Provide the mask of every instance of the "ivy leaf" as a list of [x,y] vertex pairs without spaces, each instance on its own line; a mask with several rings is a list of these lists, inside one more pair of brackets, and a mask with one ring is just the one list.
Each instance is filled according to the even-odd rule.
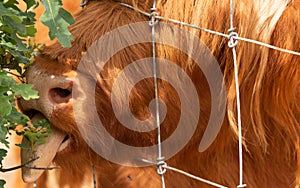
[[55,38],[57,38],[60,43],[61,43],[63,47],[67,47],[71,46],[71,42],[70,41],[74,38],[68,30],[68,26],[72,25],[74,22],[74,20],[71,14],[64,10],[61,6],[61,0],[41,0],[42,3],[45,8],[45,12],[43,14],[40,19],[43,24],[46,25],[49,29],[49,34],[51,41]]
[[40,96],[38,96],[38,91],[32,89],[33,85],[31,84],[19,84],[21,85],[16,85],[11,87],[12,89],[15,93],[15,95],[20,95],[26,100],[32,99],[36,99]]

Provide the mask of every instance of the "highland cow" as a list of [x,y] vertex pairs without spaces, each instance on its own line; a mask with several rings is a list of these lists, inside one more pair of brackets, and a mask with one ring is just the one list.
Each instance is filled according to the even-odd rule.
[[[122,86],[114,83],[123,70],[133,62],[153,56],[151,41],[130,45],[112,55],[95,77],[95,62],[85,63],[84,72],[77,71],[85,56],[90,55],[89,50],[95,42],[119,28],[133,23],[148,22],[150,18],[113,0],[88,1],[90,2],[75,16],[76,23],[69,28],[74,37],[71,48],[62,48],[59,43],[44,47],[27,73],[27,80],[39,91],[40,99],[21,102],[23,111],[38,116],[45,117],[50,121],[54,134],[47,139],[46,145],[39,146],[36,152],[40,158],[31,164],[37,166],[47,166],[52,162],[62,168],[56,172],[60,186],[80,187],[87,179],[92,182],[92,167],[94,165],[97,187],[145,187],[154,188],[161,186],[161,179],[156,166],[135,167],[128,165],[120,165],[100,155],[88,143],[93,141],[93,137],[86,140],[87,134],[94,134],[89,130],[89,126],[102,126],[115,140],[134,147],[148,147],[157,144],[157,129],[144,132],[131,130],[125,127],[115,114],[116,109],[122,113],[125,108],[120,103],[112,104],[112,98],[123,98],[125,92]],[[239,72],[239,82],[241,97],[241,104],[243,143],[244,182],[249,187],[299,187],[299,166],[300,90],[300,57],[246,42],[239,41],[236,47]],[[167,80],[157,79],[158,95],[167,110],[161,123],[161,137],[164,142],[176,131],[176,126],[183,112],[190,115],[190,121],[197,119],[196,130],[184,147],[165,161],[168,165],[228,187],[236,187],[239,182],[237,114],[232,52],[228,45],[228,38],[211,34],[179,24],[174,25],[193,34],[207,47],[217,62],[222,74],[226,93],[226,115],[222,121],[221,129],[212,143],[203,151],[199,151],[199,145],[204,134],[212,111],[212,92],[205,71],[195,65],[195,60],[179,49],[163,43],[156,43],[156,59],[167,59],[186,73],[194,85],[200,105],[199,116],[194,117],[194,107],[181,112],[182,102],[178,93],[185,85],[176,72],[172,73],[180,87],[174,88]],[[234,3],[234,23],[239,36],[256,40],[295,51],[300,51],[300,38],[298,34],[300,30],[300,0],[241,0]],[[229,1],[217,1],[167,0],[157,2],[157,13],[162,16],[227,34],[230,25],[229,20]],[[128,107],[135,118],[145,121],[154,114],[150,107],[155,95],[155,84],[152,78],[146,78],[135,84],[128,97]],[[211,186],[169,170],[164,175],[166,187],[209,187]],[[138,31],[133,28],[131,33],[120,32],[105,43],[96,43],[109,50],[132,40],[132,36],[141,37],[151,35],[151,27]],[[184,40],[190,51],[202,50],[172,29],[162,32],[162,24],[174,24],[160,19],[155,25],[157,33],[164,33],[155,37],[165,40],[172,39],[176,41]],[[90,120],[91,106],[75,110],[74,105],[81,100],[95,102],[96,112],[103,125],[93,125]],[[145,12],[150,12],[153,1],[124,0],[125,3]],[[39,178],[42,172],[23,168],[24,181],[31,182]],[[83,85],[77,78],[77,74],[82,74],[95,85],[89,90],[82,89]],[[137,71],[126,75],[126,80],[131,81],[131,77],[141,74]],[[23,151],[23,162],[33,157]],[[94,93],[94,98],[82,99],[90,93]],[[75,89],[81,92],[77,95],[72,94]],[[107,143],[101,138],[97,137],[101,143]],[[110,146],[100,145],[103,150]],[[142,70],[147,64],[140,64]],[[193,96],[186,95],[185,100]],[[189,130],[188,121],[185,128]],[[117,91],[112,95],[113,88]],[[41,180],[40,185],[45,186]]]

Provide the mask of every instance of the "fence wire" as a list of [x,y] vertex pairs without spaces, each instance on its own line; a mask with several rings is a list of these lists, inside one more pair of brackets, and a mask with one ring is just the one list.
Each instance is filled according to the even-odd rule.
[[[230,28],[227,34],[190,24],[175,19],[162,17],[156,12],[154,13],[156,10],[156,0],[154,0],[154,3],[150,13],[140,10],[130,5],[123,3],[119,3],[124,6],[140,13],[148,17],[153,24],[149,26],[152,28],[152,45],[153,65],[155,88],[155,98],[157,101],[157,92],[156,74],[155,45],[155,35],[154,22],[157,22],[158,20],[169,21],[169,22],[185,26],[203,31],[211,34],[220,36],[225,37],[229,40],[228,45],[232,50],[233,58],[235,80],[235,84],[237,109],[238,135],[239,139],[238,143],[239,147],[239,185],[237,185],[237,188],[243,188],[247,186],[243,182],[243,174],[242,135],[242,128],[240,100],[239,84],[238,75],[237,54],[235,48],[238,42],[238,41],[242,41],[255,44],[286,53],[294,55],[300,56],[300,52],[298,52],[282,48],[259,41],[243,37],[239,37],[235,31],[233,15],[234,11],[234,4],[233,0],[230,0]],[[221,188],[227,187],[199,177],[198,177],[176,168],[168,166],[167,163],[162,160],[161,149],[160,126],[157,120],[158,134],[158,148],[159,154],[157,163],[152,162],[144,159],[143,161],[149,164],[157,165],[158,169],[158,173],[162,178],[162,188],[165,188],[165,184],[162,171],[163,167],[164,171],[169,170],[182,174],[186,176],[210,185]],[[156,116],[159,121],[159,108],[157,103],[156,108]]]
[[[236,93],[238,129],[239,141],[239,184],[236,188],[242,188],[247,186],[243,182],[243,169],[242,146],[242,130],[240,104],[240,99],[239,86],[238,75],[237,56],[235,47],[239,41],[247,42],[272,49],[282,52],[287,53],[294,55],[300,56],[300,52],[295,51],[283,48],[276,46],[252,39],[247,38],[238,36],[238,35],[235,31],[233,16],[234,4],[233,0],[230,0],[230,29],[228,30],[228,34],[205,28],[170,18],[166,18],[160,15],[156,12],[156,8],[157,2],[154,0],[152,8],[150,9],[150,13],[141,10],[131,5],[125,3],[119,2],[119,4],[142,14],[149,17],[149,25],[151,28],[152,39],[153,71],[155,92],[156,108],[156,123],[158,130],[158,153],[157,162],[149,161],[143,158],[142,161],[151,165],[157,165],[157,172],[161,177],[162,184],[162,188],[165,188],[164,173],[168,170],[173,171],[215,187],[222,188],[226,188],[226,186],[221,185],[186,172],[184,171],[167,165],[162,154],[161,144],[160,123],[158,96],[157,73],[156,53],[155,42],[155,25],[160,21],[166,21],[177,24],[185,26],[192,28],[218,36],[225,37],[229,40],[228,45],[232,50],[233,57],[235,81]],[[95,188],[96,186],[96,176],[94,166],[92,166],[93,176],[93,182]],[[36,188],[36,182],[34,182],[33,187]],[[88,1],[83,1],[85,6]]]

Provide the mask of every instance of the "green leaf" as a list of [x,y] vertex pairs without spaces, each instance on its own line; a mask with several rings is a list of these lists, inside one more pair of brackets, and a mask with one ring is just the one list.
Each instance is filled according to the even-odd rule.
[[38,1],[36,0],[23,0],[26,2],[27,6],[27,11],[33,11],[38,5]]
[[16,125],[21,125],[25,126],[30,119],[29,118],[29,117],[17,111],[18,110],[14,107],[13,106],[10,114],[10,115],[5,117],[8,122],[11,122],[11,124],[9,128],[11,129],[15,129]]
[[12,18],[14,18],[14,20],[19,20],[20,23],[21,21],[22,20],[17,17],[19,16],[17,16],[19,12],[18,11],[11,8],[9,8],[5,7],[2,1],[0,1],[0,14],[1,18],[3,16],[8,16]]
[[25,35],[27,36],[34,37],[37,31],[37,29],[32,25],[27,27],[26,28],[26,34]]
[[5,7],[10,7],[16,10],[20,9],[15,5],[19,5],[19,2],[16,0],[7,0],[9,1],[5,2],[4,6],[5,4]]
[[4,186],[6,183],[6,181],[1,179],[0,180],[0,188],[4,188]]
[[46,141],[41,139],[39,140],[38,140],[36,144],[39,145],[45,144],[46,142]]
[[11,42],[13,41],[0,41],[0,46],[7,48],[15,48],[15,45]]
[[9,101],[11,97],[2,95],[0,95],[0,116],[5,116],[10,114],[12,110],[12,107]]
[[64,9],[62,8],[59,9],[59,14],[65,21],[71,25],[74,24],[74,19],[72,15]]
[[[20,38],[14,33],[15,34],[11,34],[10,38],[11,36],[11,40],[12,38],[16,43],[16,49],[14,49],[16,53],[17,52],[19,53],[18,57],[24,56],[24,54],[19,52],[24,52],[29,51],[29,50],[24,43],[25,40]],[[26,28],[23,29],[25,29],[24,33],[26,33]]]
[[71,42],[70,41],[74,38],[68,30],[68,26],[69,26],[74,23],[74,20],[71,14],[70,14],[61,7],[61,1],[59,0],[41,0],[42,3],[46,10],[40,18],[41,22],[49,28],[49,33],[50,39],[52,39],[57,38],[60,43],[61,43],[63,47],[67,47],[71,46]]
[[9,87],[6,87],[0,86],[0,95],[7,95],[8,90],[9,92]]
[[25,25],[22,22],[19,17],[11,16],[3,16],[3,22],[5,22],[5,23],[10,25],[13,29],[15,29],[16,32],[20,34],[25,35],[26,29]]
[[3,125],[0,125],[0,142],[4,144],[7,148],[9,148],[9,144],[8,146],[9,142],[6,140],[8,132],[7,128]]
[[48,120],[44,119],[37,121],[34,123],[34,127],[36,127],[36,128],[40,126],[44,128],[50,128],[50,124]]
[[19,85],[15,85],[11,87],[12,89],[15,93],[15,95],[21,95],[25,100],[36,99],[40,96],[38,96],[38,91],[32,89],[33,85],[31,84],[21,84]]
[[48,137],[52,132],[50,128],[50,124],[48,120],[44,119],[42,120],[40,120],[34,123],[34,125],[29,125],[24,128],[24,138],[26,138],[30,143],[30,149],[33,150],[34,150],[35,146],[38,145],[44,144],[45,142],[46,141],[42,139]]
[[2,163],[3,159],[7,156],[7,150],[3,149],[0,149],[0,163],[2,167]]
[[25,131],[24,136],[31,144],[31,148],[33,148],[33,147],[37,141],[38,139],[38,138],[35,133],[34,133],[30,131]]
[[6,6],[4,7],[9,7],[15,10],[19,10],[20,9],[16,6],[20,4],[19,3],[17,0],[8,0],[4,5]]
[[0,86],[5,87],[9,87],[13,85],[15,85],[18,83],[10,76],[8,76],[6,71],[4,71],[0,70]]
[[21,148],[22,149],[29,149],[31,148],[25,145],[19,144],[14,144],[17,146]]
[[24,12],[26,13],[22,13],[26,16],[26,19],[24,23],[24,24],[29,25],[35,26],[34,25],[36,21],[35,15],[36,16],[35,12]]

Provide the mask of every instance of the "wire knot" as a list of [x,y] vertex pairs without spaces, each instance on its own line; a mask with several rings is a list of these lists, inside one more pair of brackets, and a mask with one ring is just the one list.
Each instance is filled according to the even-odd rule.
[[151,10],[151,12],[149,16],[150,19],[149,24],[151,27],[157,24],[158,22],[157,16],[158,17],[159,16],[158,12],[155,11],[158,9],[154,8],[149,9]]
[[164,157],[160,157],[162,158],[158,158],[157,161],[156,166],[157,164],[158,170],[157,168],[157,173],[162,176],[163,175],[164,175],[167,169],[166,170],[167,165],[165,161],[164,162]]
[[237,37],[238,39],[238,34],[239,33],[235,32],[236,28],[230,28],[228,31],[229,35],[228,40],[229,38],[228,45],[231,49],[232,48],[236,46],[238,42]]
[[248,186],[245,184],[240,184],[242,185],[238,185],[237,188],[246,188]]
[[88,3],[88,0],[82,0],[80,3],[80,7],[84,8]]

